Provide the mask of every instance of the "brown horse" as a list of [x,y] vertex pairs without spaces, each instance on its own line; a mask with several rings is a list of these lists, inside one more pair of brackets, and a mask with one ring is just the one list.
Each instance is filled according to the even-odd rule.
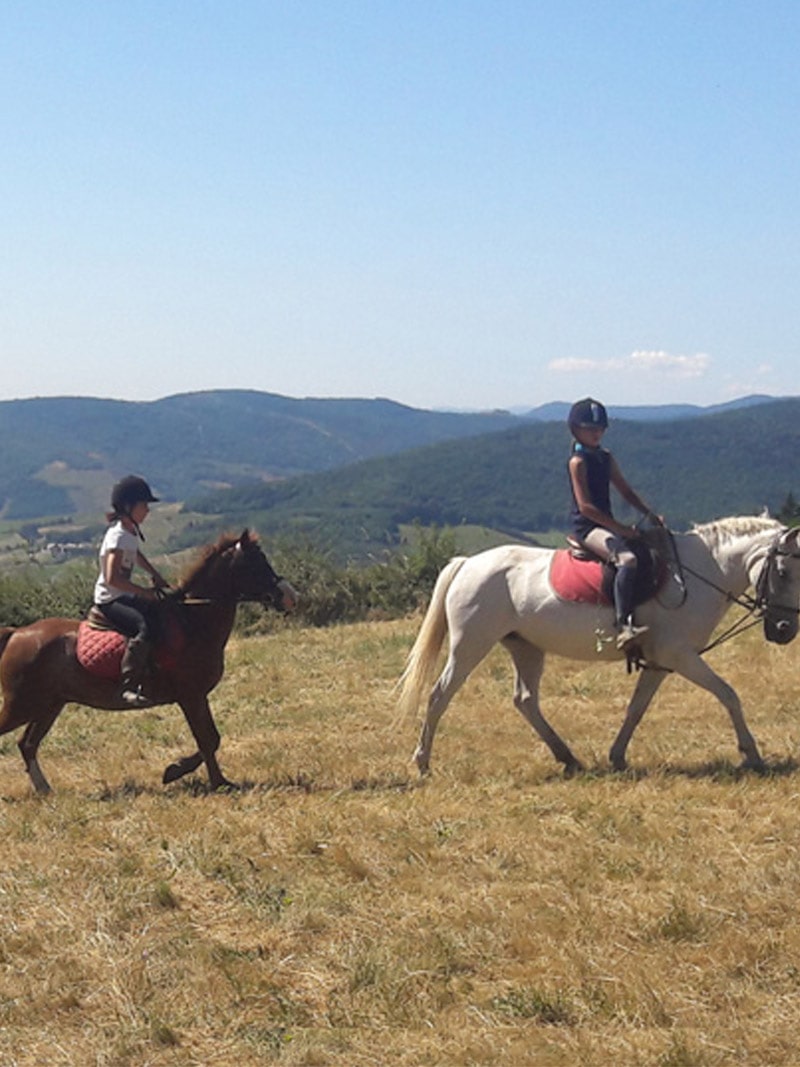
[[[266,602],[289,611],[297,598],[291,586],[276,574],[254,537],[246,529],[240,537],[221,537],[217,543],[208,547],[178,587],[157,605],[157,629],[177,631],[180,637],[170,663],[160,663],[153,669],[145,687],[151,706],[179,703],[199,749],[167,767],[163,777],[165,783],[176,780],[206,762],[211,790],[231,786],[220,771],[216,756],[220,741],[207,698],[224,673],[224,649],[233,627],[237,603],[244,601]],[[0,628],[0,681],[4,701],[0,717],[0,735],[28,724],[18,745],[36,793],[47,794],[51,789],[37,762],[37,749],[67,702],[103,709],[124,710],[120,680],[99,677],[80,666],[75,654],[79,619],[47,618],[21,628]]]

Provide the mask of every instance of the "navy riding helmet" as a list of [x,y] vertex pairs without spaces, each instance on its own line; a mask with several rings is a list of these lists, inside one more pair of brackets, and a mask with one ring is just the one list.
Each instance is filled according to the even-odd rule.
[[567,421],[570,431],[581,427],[607,429],[609,422],[605,405],[589,396],[574,403],[570,410]]
[[151,503],[157,502],[159,498],[155,497],[148,484],[143,478],[133,475],[128,475],[114,485],[111,496],[111,504],[114,511],[118,514],[127,514],[134,505],[141,502]]

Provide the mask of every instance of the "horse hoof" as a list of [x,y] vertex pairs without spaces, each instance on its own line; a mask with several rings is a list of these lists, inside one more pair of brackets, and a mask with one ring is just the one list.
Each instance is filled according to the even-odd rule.
[[761,758],[756,759],[747,759],[742,762],[740,769],[762,775],[766,774],[768,770],[767,766]]
[[564,777],[569,780],[585,770],[583,765],[579,760],[575,759],[564,764]]
[[177,762],[168,766],[165,770],[162,777],[162,784],[168,784],[178,780],[186,773]]
[[416,753],[412,758],[412,762],[416,764],[418,770],[421,777],[427,777],[430,773],[430,769],[428,761],[423,759],[419,754]]

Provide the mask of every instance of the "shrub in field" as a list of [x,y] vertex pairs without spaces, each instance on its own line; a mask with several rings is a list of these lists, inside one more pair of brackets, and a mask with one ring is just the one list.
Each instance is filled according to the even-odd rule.
[[[365,565],[352,563],[341,565],[331,555],[306,540],[278,541],[270,551],[274,565],[300,593],[300,602],[294,617],[301,625],[321,626],[380,618],[398,618],[414,610],[428,598],[440,570],[456,551],[455,535],[449,530],[417,528],[403,551],[389,552]],[[81,617],[90,605],[95,574],[95,562],[86,560],[64,569],[37,569],[32,567],[0,576],[0,625],[21,626],[47,616]],[[258,605],[241,605],[237,625],[240,632],[265,632],[273,628],[276,615]]]
[[[374,559],[367,565],[337,565],[330,554],[321,551],[308,542],[281,543],[276,545],[274,561],[279,572],[287,577],[301,594],[296,616],[302,624],[319,626],[377,618],[398,618],[416,609],[429,597],[439,571],[456,552],[455,535],[449,530],[417,528],[404,551],[389,552],[381,559]],[[248,625],[253,628],[252,617]]]
[[70,617],[84,615],[91,601],[94,578],[94,565],[87,562],[82,562],[76,566],[57,570],[56,574],[33,567],[0,575],[0,626],[23,626],[46,616],[63,616]]

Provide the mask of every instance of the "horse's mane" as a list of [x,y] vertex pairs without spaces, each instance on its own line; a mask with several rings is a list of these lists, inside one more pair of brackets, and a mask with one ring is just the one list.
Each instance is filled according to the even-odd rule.
[[179,591],[186,592],[202,576],[213,561],[224,552],[235,545],[240,539],[239,535],[222,534],[215,543],[210,544],[201,549],[197,557],[182,577],[178,585]]
[[781,529],[781,523],[777,520],[770,517],[762,516],[736,516],[714,520],[707,523],[694,525],[691,532],[695,533],[710,546],[724,544],[741,537],[753,536],[759,533]]

